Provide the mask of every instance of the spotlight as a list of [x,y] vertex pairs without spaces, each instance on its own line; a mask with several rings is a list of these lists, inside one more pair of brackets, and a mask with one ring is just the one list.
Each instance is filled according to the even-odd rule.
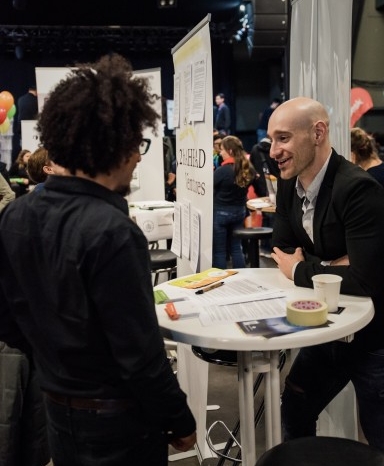
[[247,37],[248,32],[246,28],[241,28],[243,29],[239,29],[233,36],[234,39],[238,42],[240,42],[246,39]]
[[248,16],[246,13],[240,20],[241,27],[233,36],[234,39],[239,42],[244,40],[247,38],[249,26],[248,20]]
[[162,9],[165,8],[173,8],[177,6],[177,0],[158,0],[158,8]]

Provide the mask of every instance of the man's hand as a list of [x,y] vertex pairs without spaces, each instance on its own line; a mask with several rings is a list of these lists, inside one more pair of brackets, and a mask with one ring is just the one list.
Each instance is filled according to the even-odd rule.
[[284,252],[280,249],[274,246],[271,256],[274,260],[278,266],[278,267],[287,278],[293,280],[292,271],[294,266],[297,262],[304,261],[304,256],[301,248],[297,248],[293,254],[288,254]]
[[181,438],[173,438],[170,442],[171,445],[176,449],[183,452],[188,451],[196,442],[196,432],[194,432],[194,433],[187,437]]
[[331,266],[346,266],[350,265],[349,260],[348,254],[344,256],[339,258],[331,261]]

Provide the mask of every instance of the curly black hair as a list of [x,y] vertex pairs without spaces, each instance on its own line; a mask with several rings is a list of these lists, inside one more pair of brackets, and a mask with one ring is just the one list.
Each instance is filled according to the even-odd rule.
[[100,173],[108,173],[110,169],[118,167],[122,161],[128,159],[138,149],[144,128],[149,127],[156,133],[159,116],[152,106],[157,97],[150,94],[147,80],[134,75],[130,62],[119,54],[110,54],[102,57],[94,63],[78,64],[54,89],[49,95],[39,116],[37,125],[42,145],[48,150],[51,161],[68,169],[73,175],[78,169],[92,177]]

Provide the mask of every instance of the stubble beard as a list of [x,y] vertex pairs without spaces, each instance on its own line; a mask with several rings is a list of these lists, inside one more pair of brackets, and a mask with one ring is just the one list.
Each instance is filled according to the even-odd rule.
[[117,187],[116,186],[115,192],[123,196],[124,197],[129,195],[130,193],[131,195],[131,189],[130,185],[121,185]]

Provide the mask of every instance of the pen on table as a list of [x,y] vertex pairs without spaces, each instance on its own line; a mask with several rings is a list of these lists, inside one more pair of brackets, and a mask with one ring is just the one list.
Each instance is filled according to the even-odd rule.
[[208,291],[212,290],[221,286],[224,285],[224,282],[218,282],[206,287],[195,292],[195,294],[202,294]]

